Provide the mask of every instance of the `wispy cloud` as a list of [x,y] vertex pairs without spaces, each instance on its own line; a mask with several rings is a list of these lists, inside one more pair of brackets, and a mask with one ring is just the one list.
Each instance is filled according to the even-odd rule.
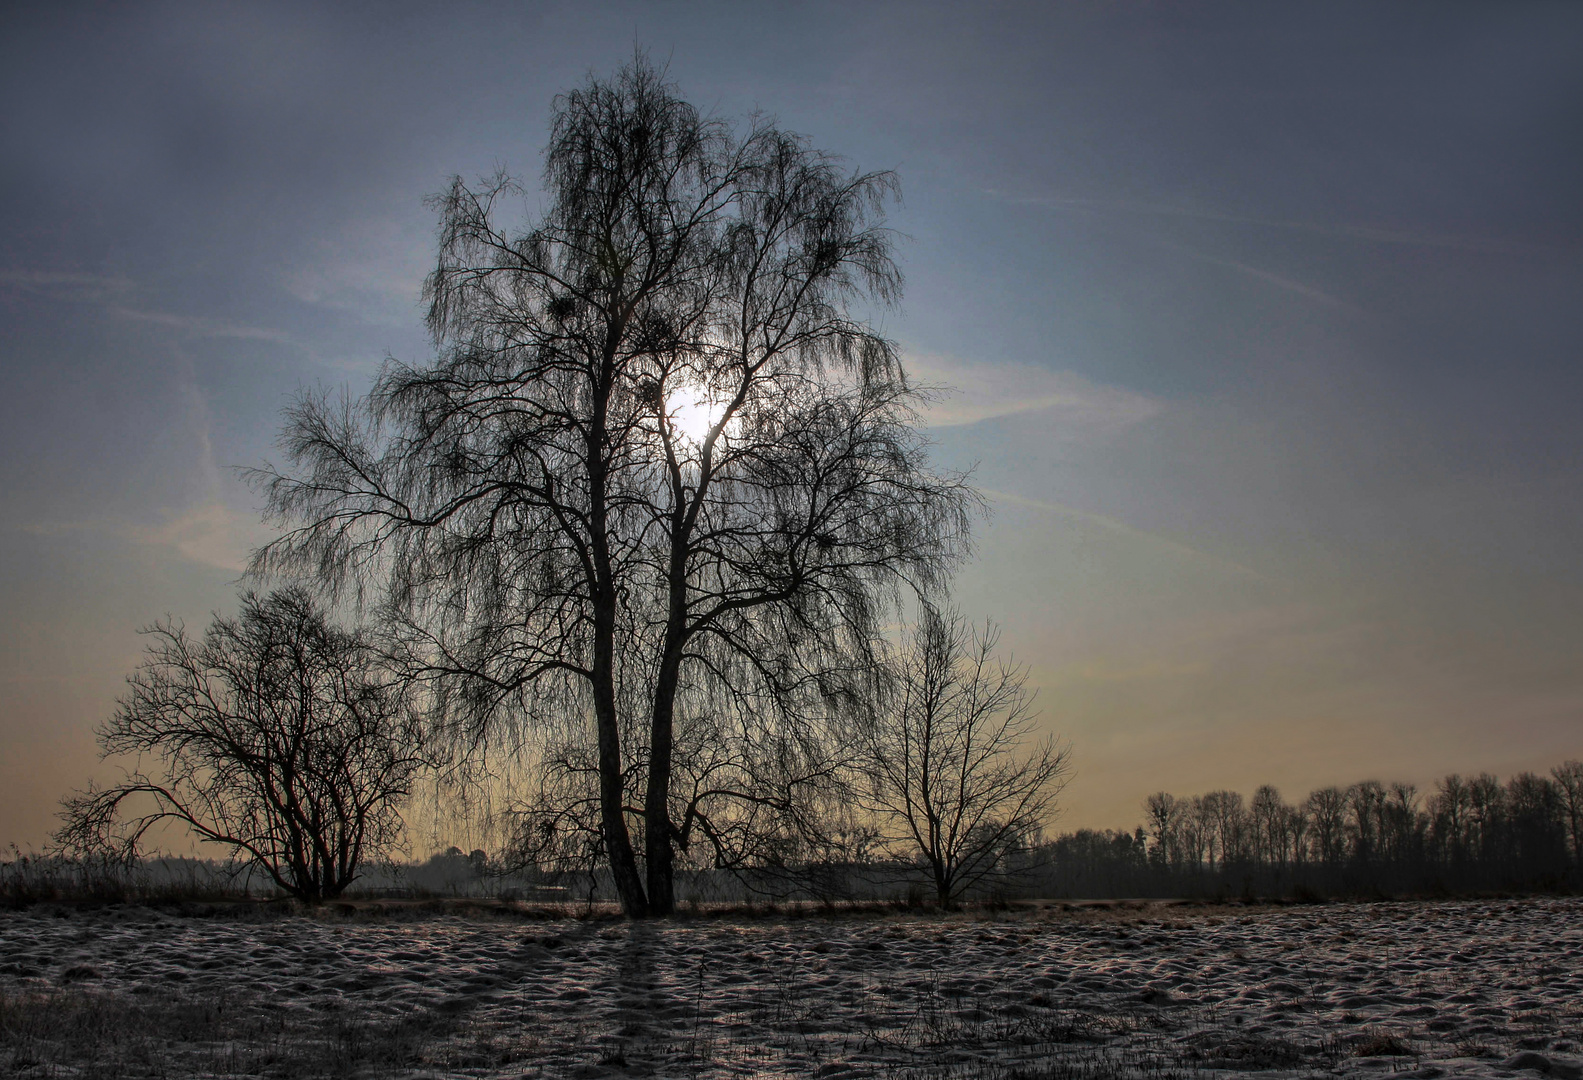
[[291,343],[290,335],[282,331],[248,326],[200,316],[188,316],[165,312],[141,310],[120,306],[114,306],[109,309],[111,313],[119,317],[150,323],[176,330],[194,337],[230,338]]
[[127,296],[133,289],[133,281],[123,276],[39,270],[24,268],[2,268],[0,272],[0,287],[54,299],[80,302],[103,303]]
[[1280,274],[1237,260],[1216,256],[1188,246],[1164,241],[1159,241],[1165,246],[1203,262],[1233,270],[1280,289],[1333,308],[1356,312],[1361,310],[1357,306],[1315,287],[1285,275]]
[[[1310,226],[1300,222],[1287,222],[1234,215],[1210,210],[1203,211],[1119,200],[1100,200],[1041,197],[1013,197],[990,191],[991,197],[1021,205],[1039,205],[1057,209],[1102,210],[1274,227],[1374,239],[1394,238],[1392,242],[1408,243],[1411,234],[1388,234],[1380,230],[1358,230],[1351,227]],[[1361,310],[1356,305],[1303,281],[1242,260],[1209,253],[1199,248],[1151,234],[1150,239],[1160,246],[1202,262],[1234,271],[1279,289],[1329,307],[1356,312]],[[1426,242],[1446,239],[1421,237]]]
[[212,500],[181,509],[166,511],[158,522],[137,522],[118,518],[36,521],[14,526],[21,533],[48,538],[61,538],[79,534],[99,534],[136,544],[166,547],[197,563],[240,574],[245,568],[250,552],[270,537],[269,531],[254,515],[240,511],[218,500]]
[[187,558],[203,564],[238,573],[244,570],[250,551],[260,543],[265,529],[253,515],[242,513],[219,501],[210,501],[169,516],[160,524],[125,527],[123,534],[133,541],[171,547]]
[[432,241],[426,231],[420,233],[396,224],[363,224],[332,238],[322,239],[306,251],[304,260],[284,274],[281,283],[288,293],[305,303],[351,314],[366,322],[411,328],[418,320],[420,288],[432,258]]
[[1556,248],[1487,237],[1393,229],[1344,223],[1325,223],[1273,218],[1227,212],[1215,209],[1133,200],[1030,195],[1015,195],[987,188],[984,193],[995,200],[1016,205],[1190,219],[1292,231],[1385,244],[1417,246],[1490,254],[1535,255],[1553,252]]
[[1085,438],[1111,433],[1156,416],[1163,406],[1152,398],[1124,389],[1096,384],[1076,374],[1031,364],[966,360],[955,357],[928,354],[908,356],[908,368],[917,383],[941,390],[926,412],[925,423],[937,427],[964,425],[1034,411],[1053,410],[1060,415],[1052,428],[1068,438]]
[[1221,570],[1258,580],[1269,580],[1261,572],[1229,559],[1205,552],[1176,540],[1132,526],[1118,519],[1049,501],[994,489],[983,489],[981,493],[995,502],[1048,512],[1093,526],[1103,530],[1200,563],[1210,564]]
[[0,269],[0,287],[50,300],[98,305],[112,316],[165,327],[191,337],[247,339],[291,343],[290,335],[283,331],[245,325],[207,317],[184,315],[137,306],[140,290],[132,279],[122,276],[43,270],[13,267]]

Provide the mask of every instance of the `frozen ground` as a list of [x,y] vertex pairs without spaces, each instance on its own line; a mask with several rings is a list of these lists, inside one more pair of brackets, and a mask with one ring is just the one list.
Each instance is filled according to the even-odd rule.
[[182,917],[138,907],[0,912],[0,1075],[50,1075],[679,1076],[1184,1076],[1197,1075],[1583,1078],[1583,900],[1350,904],[1254,909],[1174,906],[1021,910],[993,916],[862,915],[682,920],[655,924],[446,916]]

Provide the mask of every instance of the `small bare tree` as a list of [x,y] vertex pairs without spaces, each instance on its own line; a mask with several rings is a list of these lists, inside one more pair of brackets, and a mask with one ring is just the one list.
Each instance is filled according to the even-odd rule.
[[1312,823],[1305,806],[1287,806],[1285,810],[1286,830],[1291,842],[1292,859],[1295,866],[1302,867],[1308,860],[1308,847],[1307,836]]
[[1184,803],[1170,793],[1162,791],[1149,795],[1144,805],[1149,824],[1149,832],[1154,842],[1150,852],[1153,860],[1159,867],[1174,866],[1180,861],[1180,844],[1177,832],[1185,811]]
[[1561,801],[1563,815],[1573,860],[1576,865],[1583,867],[1583,762],[1570,760],[1551,770]]
[[1472,846],[1469,836],[1471,825],[1471,800],[1468,785],[1459,774],[1450,774],[1437,782],[1437,790],[1431,798],[1431,813],[1437,843],[1444,856],[1454,864],[1461,864],[1469,858]]
[[[190,638],[181,623],[167,620],[143,631],[153,639],[142,666],[127,678],[130,690],[98,735],[104,754],[136,756],[139,765],[120,785],[67,797],[55,843],[61,850],[135,856],[144,837],[159,823],[176,821],[204,840],[230,847],[294,897],[314,901],[337,896],[357,877],[361,861],[397,842],[401,829],[399,809],[425,759],[398,682],[381,677],[375,652],[360,636],[333,626],[305,590],[288,587],[263,596],[245,592],[238,619],[216,618],[200,641]],[[148,772],[141,771],[150,758],[158,764]]]
[[1257,789],[1249,807],[1249,822],[1251,834],[1251,855],[1255,862],[1268,865],[1277,865],[1284,869],[1286,863],[1287,841],[1285,804],[1275,786],[1266,784]]
[[1311,825],[1316,858],[1328,867],[1339,866],[1345,857],[1346,843],[1345,823],[1347,800],[1341,789],[1333,786],[1314,790],[1308,797],[1306,808]]
[[977,884],[1013,871],[1008,857],[1048,822],[1069,770],[1069,751],[1053,739],[1026,746],[1034,716],[1024,684],[1026,671],[994,657],[999,632],[991,622],[978,632],[969,626],[959,612],[925,608],[906,648],[893,666],[889,698],[869,727],[860,788],[865,808],[875,816],[891,855],[920,862],[930,875],[939,904],[949,907]]

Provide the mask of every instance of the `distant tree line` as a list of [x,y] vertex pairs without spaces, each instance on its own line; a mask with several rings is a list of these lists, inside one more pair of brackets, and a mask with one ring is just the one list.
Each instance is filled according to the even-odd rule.
[[1131,832],[1079,830],[1038,846],[1033,853],[1039,866],[1024,887],[1044,895],[1079,897],[1389,895],[1521,890],[1571,890],[1583,885],[1583,762],[1571,760],[1551,770],[1549,777],[1522,771],[1502,783],[1488,772],[1469,778],[1452,773],[1424,792],[1409,783],[1368,781],[1319,789],[1297,804],[1287,803],[1273,785],[1260,786],[1249,801],[1233,790],[1186,797],[1158,791],[1144,801],[1145,824]]

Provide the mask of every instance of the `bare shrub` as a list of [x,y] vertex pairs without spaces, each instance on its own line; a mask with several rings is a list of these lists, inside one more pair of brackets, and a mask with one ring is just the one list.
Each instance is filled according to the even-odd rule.
[[238,619],[216,618],[200,641],[191,638],[180,623],[165,620],[144,632],[153,639],[143,665],[128,678],[130,690],[98,735],[104,754],[134,756],[140,764],[121,784],[67,797],[55,843],[59,851],[133,858],[150,830],[164,822],[177,822],[204,840],[230,848],[293,896],[314,901],[338,895],[357,877],[363,859],[393,847],[401,832],[400,807],[424,761],[419,729],[406,708],[401,682],[383,676],[376,654],[361,637],[333,626],[305,590],[289,587],[264,596],[245,592]]

